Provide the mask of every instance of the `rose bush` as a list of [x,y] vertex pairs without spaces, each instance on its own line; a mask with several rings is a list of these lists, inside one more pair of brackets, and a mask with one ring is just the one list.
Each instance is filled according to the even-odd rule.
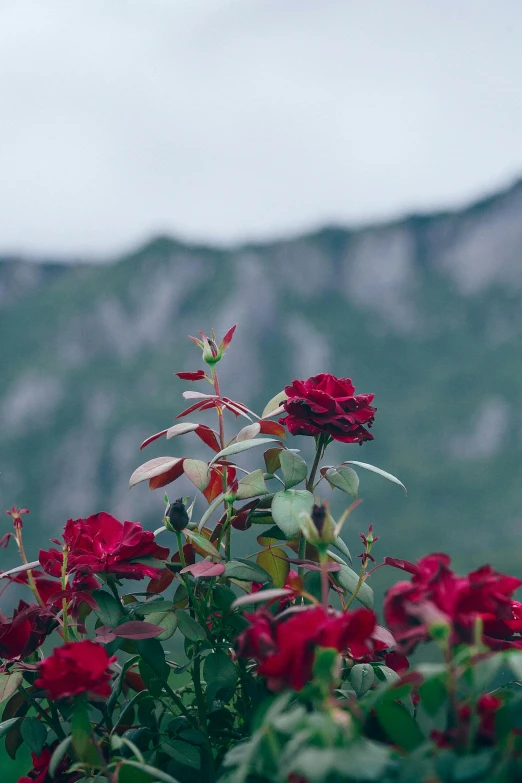
[[[373,394],[356,394],[352,382],[325,373],[290,384],[269,402],[261,416],[222,393],[216,367],[230,347],[235,327],[218,343],[214,334],[193,338],[208,369],[176,373],[182,381],[205,384],[206,391],[184,391],[188,403],[175,424],[145,439],[140,448],[165,440],[174,442],[175,456],[155,456],[133,471],[130,487],[146,482],[153,491],[185,478],[197,497],[163,497],[159,527],[153,532],[104,512],[66,522],[62,538],[30,562],[25,552],[23,517],[29,510],[10,508],[12,528],[0,539],[5,546],[14,541],[22,562],[2,574],[4,585],[32,595],[31,604],[23,599],[10,617],[0,616],[0,735],[12,759],[24,743],[32,753],[33,766],[18,783],[212,783],[334,783],[379,781],[383,783],[485,781],[500,783],[522,780],[522,605],[514,596],[522,581],[483,566],[462,577],[452,570],[449,556],[437,552],[414,562],[378,557],[373,526],[359,534],[363,547],[353,562],[342,527],[358,507],[359,476],[355,469],[368,470],[401,487],[399,479],[375,466],[349,459],[335,466],[323,463],[330,442],[363,444],[374,437],[368,431],[374,420]],[[384,599],[382,626],[370,582],[373,571],[382,567],[400,569],[409,576],[391,587]],[[194,434],[209,452],[207,459],[189,457],[177,444]],[[301,442],[286,435],[314,436],[315,450],[310,466],[296,447]],[[348,509],[336,520],[324,496],[333,492],[348,498]],[[424,643],[432,647],[431,663],[420,663],[407,657]],[[246,470],[241,455],[262,446],[258,469]],[[243,558],[245,546],[236,540],[257,530],[255,554]],[[215,427],[185,417],[206,412],[216,416]],[[229,416],[245,425],[229,433]]]

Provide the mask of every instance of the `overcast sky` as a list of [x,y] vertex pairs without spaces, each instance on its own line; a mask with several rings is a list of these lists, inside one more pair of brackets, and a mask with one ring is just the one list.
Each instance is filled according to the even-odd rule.
[[0,0],[0,250],[45,254],[111,255],[159,232],[190,238],[223,242],[278,236],[333,222],[351,224],[400,215],[406,211],[457,205],[506,185],[522,173],[522,2],[518,0],[373,0],[63,0]]

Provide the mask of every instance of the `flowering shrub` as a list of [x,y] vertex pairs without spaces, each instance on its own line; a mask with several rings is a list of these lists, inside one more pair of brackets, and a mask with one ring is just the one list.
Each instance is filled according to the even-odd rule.
[[[332,783],[365,781],[445,783],[522,780],[522,604],[513,598],[522,581],[484,566],[463,577],[453,572],[446,554],[429,554],[415,564],[390,557],[376,562],[374,528],[360,534],[363,548],[356,568],[342,534],[344,524],[358,506],[359,467],[403,487],[396,477],[366,462],[348,459],[336,466],[324,463],[329,443],[362,444],[374,438],[368,431],[374,421],[373,394],[356,394],[352,381],[324,373],[305,380],[295,380],[269,402],[261,416],[222,393],[216,367],[232,343],[234,326],[218,345],[214,335],[191,339],[201,350],[205,369],[176,373],[183,381],[206,384],[207,391],[185,391],[190,406],[177,415],[178,422],[146,439],[141,449],[164,437],[168,441],[193,433],[210,455],[205,460],[188,456],[158,456],[140,465],[130,477],[130,487],[145,481],[153,491],[186,477],[194,486],[195,497],[165,498],[154,533],[104,512],[66,522],[62,537],[30,563],[24,549],[22,509],[10,508],[13,529],[1,539],[16,544],[22,563],[0,576],[27,594],[11,617],[0,616],[0,735],[11,758],[25,742],[32,754],[33,766],[18,783],[158,783],[211,783]],[[387,592],[380,625],[370,581],[374,569],[382,567],[401,569],[406,576]],[[322,494],[325,487],[345,494],[350,505],[338,520],[333,517]],[[407,660],[424,643],[430,643],[437,658],[430,665]],[[314,458],[309,466],[292,435],[315,439]],[[246,530],[258,531],[256,552],[248,557],[239,557]],[[241,455],[262,447],[258,469],[246,470]],[[206,411],[216,416],[216,426],[185,418]],[[246,423],[231,436],[229,421]]]

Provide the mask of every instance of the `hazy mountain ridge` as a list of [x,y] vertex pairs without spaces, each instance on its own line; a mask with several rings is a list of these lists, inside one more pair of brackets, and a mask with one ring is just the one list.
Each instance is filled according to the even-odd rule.
[[[67,517],[86,514],[104,507],[128,518],[149,521],[160,513],[161,498],[143,487],[127,492],[128,475],[147,456],[139,453],[140,440],[171,422],[182,408],[184,384],[172,376],[173,371],[202,365],[186,336],[199,328],[223,331],[236,321],[240,327],[222,367],[223,383],[231,395],[259,408],[289,380],[325,370],[353,377],[360,391],[376,392],[375,443],[337,449],[331,457],[362,459],[385,467],[405,480],[411,493],[405,501],[394,488],[362,475],[361,494],[366,499],[355,528],[374,520],[392,554],[412,555],[430,548],[457,548],[460,559],[478,562],[484,556],[517,562],[509,540],[520,529],[522,492],[518,466],[522,441],[522,418],[518,404],[522,390],[522,188],[521,184],[460,212],[412,217],[394,223],[355,230],[328,228],[301,238],[225,250],[186,245],[162,237],[119,261],[103,264],[35,263],[14,258],[0,261],[0,324],[4,358],[0,384],[0,495],[6,508],[13,503],[30,506],[42,538],[59,529]],[[193,440],[151,445],[149,456],[201,452]]]

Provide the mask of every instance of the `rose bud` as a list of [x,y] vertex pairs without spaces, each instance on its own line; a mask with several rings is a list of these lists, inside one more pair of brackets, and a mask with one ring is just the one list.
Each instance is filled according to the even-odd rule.
[[189,517],[182,498],[178,498],[174,503],[171,503],[166,513],[167,518],[171,528],[176,531],[181,531],[188,525]]

